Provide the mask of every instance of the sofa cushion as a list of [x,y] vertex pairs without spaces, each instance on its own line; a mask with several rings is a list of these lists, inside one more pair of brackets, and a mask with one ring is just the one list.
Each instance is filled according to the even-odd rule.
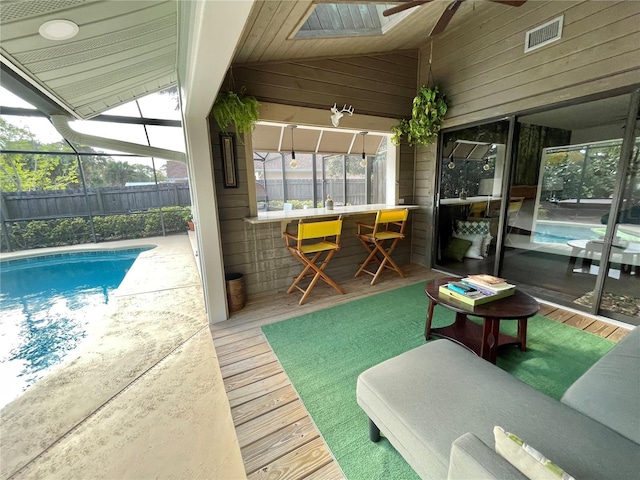
[[519,437],[512,433],[507,432],[499,426],[494,427],[495,446],[496,452],[508,461],[530,480],[576,480],[572,476],[568,474],[560,467],[547,458],[541,453],[521,440]]
[[568,389],[562,398],[562,402],[609,427],[640,445],[640,328],[635,328],[612,349],[597,362]]
[[357,402],[369,417],[422,478],[442,479],[447,477],[451,445],[455,439],[467,432],[475,434],[487,445],[493,445],[493,427],[497,424],[510,431],[518,432],[535,448],[553,453],[553,460],[579,479],[600,478],[635,478],[640,464],[640,446],[592,419],[525,384],[508,373],[449,340],[435,340],[374,366],[360,375],[357,384]]

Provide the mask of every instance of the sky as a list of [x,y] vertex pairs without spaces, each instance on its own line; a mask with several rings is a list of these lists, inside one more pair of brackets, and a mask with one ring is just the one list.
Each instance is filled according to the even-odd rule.
[[[71,128],[81,133],[110,138],[146,145],[147,143],[143,125],[122,124],[89,120],[75,120],[70,122]],[[147,118],[153,118],[175,120],[181,120],[180,111],[175,109],[175,101],[172,96],[155,93],[138,99],[142,114]],[[19,117],[8,115],[2,115],[6,121],[21,128],[27,128],[36,136],[37,140],[43,143],[52,143],[64,140],[47,118],[38,117]],[[184,136],[181,128],[157,126],[146,126],[151,146],[185,152]],[[0,102],[1,106],[24,108],[34,108],[32,106],[12,93],[0,86]],[[104,112],[105,115],[141,117],[135,100]],[[122,158],[132,163],[150,163],[150,157],[137,157],[133,159]],[[123,152],[98,148],[94,150],[113,155]],[[159,167],[165,164],[165,160],[157,159],[155,166]]]

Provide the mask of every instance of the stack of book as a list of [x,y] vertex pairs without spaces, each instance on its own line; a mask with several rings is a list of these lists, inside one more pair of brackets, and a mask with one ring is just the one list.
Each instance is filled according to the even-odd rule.
[[515,290],[515,285],[507,283],[504,279],[490,275],[484,274],[472,275],[460,280],[443,285],[439,287],[439,294],[450,297],[472,306],[479,305],[510,296],[514,294]]

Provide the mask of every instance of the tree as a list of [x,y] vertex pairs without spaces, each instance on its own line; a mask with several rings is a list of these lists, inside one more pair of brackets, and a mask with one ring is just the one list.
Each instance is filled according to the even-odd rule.
[[[106,168],[103,174],[108,185],[118,185],[123,186],[128,182],[154,182],[153,168],[140,164],[133,164],[123,161],[110,160],[106,164]],[[161,173],[157,172],[158,176],[160,177]]]
[[556,194],[558,199],[585,198],[610,198],[613,193],[616,174],[620,160],[621,143],[570,149],[553,153],[547,154],[545,160],[543,189],[545,194],[552,192]]
[[[54,190],[77,188],[81,185],[76,155],[71,150],[68,155],[56,153],[46,154],[47,150],[59,152],[70,149],[67,144],[59,142],[46,144],[40,143],[29,129],[17,127],[0,118],[0,149],[5,150],[39,151],[43,153],[0,153],[0,187],[5,191]],[[110,157],[101,155],[90,147],[83,147],[83,152],[96,154],[80,156],[87,186],[95,187],[112,186],[123,186],[128,182],[155,182],[153,170],[150,166],[139,163],[130,163],[126,161],[115,160]],[[159,181],[167,179],[164,173],[157,171],[156,176]]]
[[[78,186],[78,172],[75,157],[66,157],[60,154],[2,153],[0,157],[0,186],[3,191],[48,190],[55,190]],[[0,147],[4,150],[45,150],[28,129],[23,129],[10,124],[0,117]],[[60,150],[60,143],[47,145],[49,150],[53,149]]]

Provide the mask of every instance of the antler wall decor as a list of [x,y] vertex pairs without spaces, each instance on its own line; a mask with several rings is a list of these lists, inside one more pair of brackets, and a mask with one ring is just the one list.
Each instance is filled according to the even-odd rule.
[[331,118],[332,123],[334,127],[338,127],[340,120],[344,115],[344,113],[348,113],[351,117],[354,112],[354,108],[351,104],[347,109],[346,103],[341,110],[338,110],[337,106],[334,102],[334,106],[330,109],[332,113]]

